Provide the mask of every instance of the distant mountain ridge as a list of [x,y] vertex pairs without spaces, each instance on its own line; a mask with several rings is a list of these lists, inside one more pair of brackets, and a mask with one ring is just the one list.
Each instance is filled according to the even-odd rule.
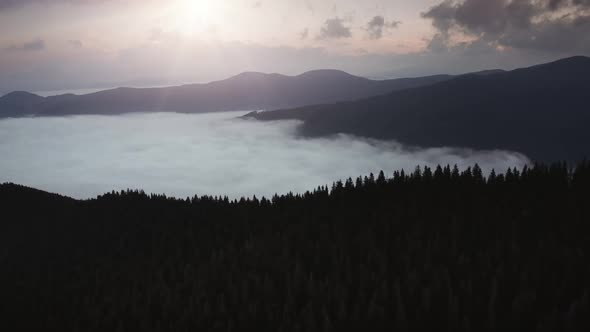
[[356,101],[248,114],[247,116],[261,120],[298,119],[305,121],[299,131],[306,136],[320,136],[344,133],[379,139],[393,139],[412,146],[431,147],[451,146],[478,149],[503,149],[521,152],[537,161],[575,161],[590,157],[590,57],[577,56],[527,68],[481,75],[464,75],[431,85],[398,91],[385,95]]
[[34,94],[28,92],[20,91],[16,91],[0,97],[0,117],[5,117],[20,116],[24,114],[30,114],[34,112],[34,108],[42,102],[44,98]]
[[384,94],[394,91],[437,83],[450,79],[451,75],[438,75],[425,77],[385,80],[372,80],[356,76],[337,70],[314,70],[295,76],[249,72],[237,75],[225,80],[208,83],[156,88],[119,88],[82,95],[69,94],[47,97],[42,97],[26,92],[12,92],[0,98],[0,117],[39,116],[49,116],[83,114],[118,114],[134,112],[172,112],[195,113],[242,110],[290,108],[316,104],[333,103],[341,101],[350,101]]

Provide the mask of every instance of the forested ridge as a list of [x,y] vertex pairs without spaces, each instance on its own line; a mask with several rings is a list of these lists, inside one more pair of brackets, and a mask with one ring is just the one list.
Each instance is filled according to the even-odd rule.
[[484,176],[478,165],[460,172],[456,167],[418,168],[411,172],[396,171],[391,178],[382,173],[335,183],[304,194],[235,200],[207,196],[179,199],[132,190],[108,193],[92,200],[80,201],[13,184],[0,185],[0,323],[5,331],[28,330],[79,331],[393,331],[590,331],[590,163],[584,162],[573,169],[564,164],[532,166]]
[[588,144],[590,140],[590,113],[588,105],[588,88],[590,84],[590,57],[577,56],[526,68],[484,75],[463,75],[435,84],[396,91],[389,94],[355,101],[265,112],[252,112],[245,117],[267,121],[294,119],[303,120],[298,133],[306,137],[330,136],[342,133],[381,140],[393,140],[409,146],[428,147],[459,147],[480,150],[505,150],[519,152],[537,162],[552,162],[558,160],[576,162],[590,155]]

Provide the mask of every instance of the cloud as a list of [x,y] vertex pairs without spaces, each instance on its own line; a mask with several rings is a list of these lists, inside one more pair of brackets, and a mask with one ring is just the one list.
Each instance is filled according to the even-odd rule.
[[90,4],[103,2],[109,0],[0,0],[0,11],[10,10],[25,7],[32,4],[40,4],[47,5],[59,3],[84,4]]
[[68,45],[69,45],[74,48],[81,48],[83,47],[83,43],[79,40],[68,40]]
[[0,153],[3,157],[0,167],[0,183],[10,181],[79,198],[89,198],[113,190],[133,188],[180,197],[199,195],[227,195],[233,198],[255,195],[269,197],[276,193],[304,192],[340,179],[384,171],[389,175],[395,170],[413,171],[417,165],[457,164],[461,169],[478,162],[486,172],[493,168],[501,172],[512,166],[520,167],[528,162],[522,155],[506,152],[482,152],[445,148],[409,150],[394,142],[371,141],[343,135],[331,138],[311,139],[299,139],[294,135],[298,122],[263,122],[235,119],[244,112],[194,115],[169,113],[114,116],[84,116],[0,120]]
[[36,2],[38,1],[34,1],[28,0],[30,1],[22,0],[0,0],[0,11],[2,10],[6,10],[16,8],[28,4],[26,3]]
[[337,17],[335,18],[327,19],[322,27],[320,31],[319,39],[335,39],[348,38],[352,37],[351,28],[346,26],[343,19]]
[[20,45],[12,45],[7,48],[6,49],[10,51],[17,51],[30,52],[41,51],[45,49],[46,47],[45,41],[41,39],[37,39],[29,42],[26,42]]
[[305,0],[305,5],[308,11],[309,11],[313,13],[314,11],[314,7],[312,3],[311,4],[310,0]]
[[547,4],[547,7],[551,10],[555,10],[559,8],[564,3],[566,3],[566,0],[549,0]]
[[486,42],[491,48],[504,47],[554,52],[590,52],[590,0],[472,0],[456,1],[446,0],[432,7],[422,14],[423,18],[430,19],[437,30],[437,34],[431,40],[431,49],[447,49],[453,45],[453,37],[462,35],[466,38],[476,42]]
[[383,16],[375,16],[367,23],[366,30],[368,31],[370,39],[378,39],[382,38],[384,30],[391,28],[397,28],[401,22],[399,21],[392,21],[388,23]]
[[305,28],[302,32],[300,32],[299,36],[301,40],[304,40],[308,38],[309,34],[309,28]]

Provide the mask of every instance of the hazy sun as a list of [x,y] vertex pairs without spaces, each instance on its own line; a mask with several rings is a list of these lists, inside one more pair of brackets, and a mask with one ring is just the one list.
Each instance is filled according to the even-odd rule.
[[178,0],[175,5],[172,20],[177,29],[184,33],[192,35],[209,27],[212,25],[217,23],[222,16],[221,12],[223,8],[219,5],[223,1],[196,0]]

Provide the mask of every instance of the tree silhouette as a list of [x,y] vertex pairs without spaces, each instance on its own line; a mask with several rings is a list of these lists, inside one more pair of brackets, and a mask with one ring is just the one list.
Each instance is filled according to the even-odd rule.
[[0,314],[5,330],[122,331],[133,330],[158,331],[278,331],[396,330],[401,331],[585,331],[589,330],[590,254],[590,164],[586,160],[573,169],[564,164],[537,165],[484,176],[478,165],[460,172],[457,166],[420,167],[410,174],[401,170],[385,175],[351,178],[301,194],[274,195],[271,199],[254,197],[231,200],[227,197],[197,196],[181,199],[136,190],[114,191],[91,200],[79,201],[12,184],[0,184],[0,199],[3,217],[0,223]]

